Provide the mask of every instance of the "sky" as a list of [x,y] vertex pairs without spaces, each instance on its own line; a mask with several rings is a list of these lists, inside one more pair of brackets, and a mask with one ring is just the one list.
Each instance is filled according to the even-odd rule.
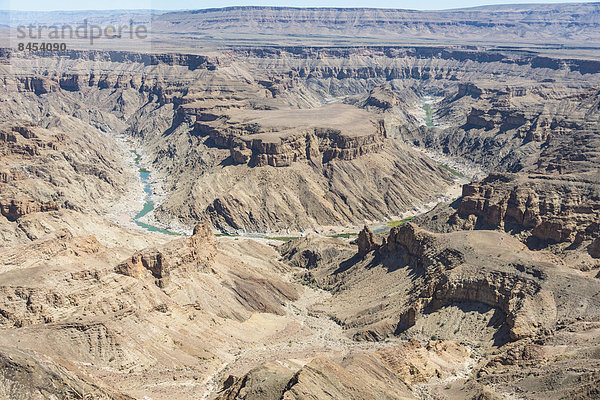
[[110,0],[81,0],[77,1],[61,0],[0,0],[0,10],[50,11],[55,10],[141,9],[151,9],[166,10],[210,8],[240,5],[282,6],[301,7],[361,7],[394,8],[428,10],[459,8],[495,4],[538,3],[594,2],[595,1],[577,0],[572,1],[566,0],[528,0],[524,1],[512,0],[420,0],[393,1],[389,0],[329,0],[325,1],[305,0],[231,0]]

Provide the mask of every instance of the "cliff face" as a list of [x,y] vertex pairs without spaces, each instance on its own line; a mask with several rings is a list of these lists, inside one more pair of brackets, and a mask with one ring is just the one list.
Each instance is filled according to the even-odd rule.
[[[359,238],[357,255],[349,258],[342,251],[336,259],[320,259],[309,271],[311,281],[332,291],[332,299],[314,309],[327,313],[337,319],[351,337],[357,340],[382,340],[390,336],[412,337],[428,339],[430,335],[447,335],[458,340],[494,340],[497,345],[528,338],[537,338],[552,335],[562,326],[576,320],[593,320],[598,313],[595,305],[581,307],[580,301],[598,289],[600,282],[552,260],[548,254],[529,250],[520,242],[506,233],[491,231],[463,231],[441,234],[429,232],[412,223],[406,223],[392,229],[381,244],[372,243],[368,246]],[[283,255],[292,254],[289,243]],[[321,250],[324,242],[313,239]],[[299,249],[305,248],[307,244],[298,242]],[[471,320],[476,309],[478,318]]]
[[[427,285],[421,289],[416,302],[401,315],[398,327],[400,331],[408,329],[416,323],[416,318],[428,308],[436,310],[454,303],[469,302],[482,303],[501,310],[505,313],[511,339],[516,340],[529,336],[534,336],[554,328],[556,322],[557,308],[551,293],[543,289],[544,272],[537,272],[537,280],[527,276],[524,265],[516,265],[505,270],[484,264],[487,271],[469,275],[474,271],[469,265],[470,254],[458,246],[449,245],[442,238],[421,229],[410,223],[392,229],[385,244],[377,251],[385,258],[400,258],[407,264],[424,271]],[[526,267],[533,270],[540,267]]]
[[59,210],[59,205],[51,201],[49,202],[41,203],[29,198],[11,198],[13,199],[0,198],[0,214],[10,221],[15,221],[21,217],[28,214],[38,212],[45,212]]
[[[108,140],[92,128],[62,120],[49,123],[48,130],[30,122],[12,118],[0,125],[0,162],[2,166],[0,173],[0,215],[2,220],[13,226],[18,226],[17,231],[25,229],[37,218],[31,214],[70,210],[94,212],[101,212],[107,201],[125,190],[125,178],[116,159],[118,152],[113,149],[106,150]],[[3,237],[9,242],[14,239],[13,234]],[[31,232],[27,236],[36,237],[37,233]],[[7,107],[2,112],[10,112],[11,108]]]
[[177,32],[183,46],[186,42],[184,33],[192,32],[208,41],[214,40],[211,35],[216,29],[231,43],[242,44],[253,38],[258,43],[301,44],[306,32],[312,32],[311,43],[326,44],[341,42],[355,45],[368,43],[441,44],[457,42],[478,45],[483,43],[544,44],[543,38],[552,38],[554,42],[569,45],[586,41],[594,43],[600,40],[597,30],[597,4],[583,4],[577,7],[573,5],[517,6],[511,9],[501,6],[461,10],[425,11],[382,9],[373,9],[257,7],[232,7],[217,9],[165,13],[157,17],[153,23],[153,33],[166,36]]
[[549,244],[562,243],[578,245],[596,239],[600,234],[598,222],[600,206],[600,193],[596,184],[574,183],[567,183],[545,179],[539,177],[521,178],[508,174],[492,174],[482,181],[463,186],[463,196],[458,207],[456,223],[467,229],[480,228],[512,230],[524,230],[530,233],[529,244],[534,247],[545,246]]
[[[309,115],[302,111],[297,117],[294,111],[285,111],[290,120],[305,118],[309,119],[301,121],[292,129],[285,125],[276,126],[270,125],[265,126],[260,123],[247,121],[242,124],[216,122],[195,122],[195,131],[211,138],[218,147],[230,150],[231,157],[236,164],[246,164],[257,167],[265,166],[284,167],[298,161],[313,161],[319,163],[327,163],[333,160],[352,160],[360,156],[381,151],[387,136],[383,121],[371,121],[371,124],[363,124],[357,134],[348,132],[351,125],[341,128],[331,128],[327,125],[337,126],[339,124],[330,122],[331,116],[340,112],[349,113],[350,107],[329,107],[328,109],[316,110]],[[302,128],[307,122],[321,127]],[[264,112],[263,121],[269,118],[269,112]],[[229,116],[236,113],[229,111]],[[369,119],[369,114],[363,116]]]
[[[214,69],[216,60],[217,59],[206,56],[193,54],[180,54],[172,53],[156,54],[140,53],[133,51],[84,50],[77,50],[69,49],[61,53],[61,58],[68,60],[78,60],[101,63],[99,62],[122,63],[141,64],[145,66],[155,66],[159,65],[178,66],[183,66],[191,70],[199,69]],[[2,49],[0,52],[0,58],[9,59],[13,56],[14,49]],[[35,53],[40,57],[52,57],[54,53],[41,51]]]
[[[196,91],[179,84],[195,76],[233,67],[242,62],[256,74],[256,86],[271,97],[281,96],[305,80],[359,80],[364,88],[365,81],[375,80],[380,83],[396,80],[451,81],[460,84],[457,98],[466,95],[481,95],[482,89],[467,82],[478,75],[464,69],[464,63],[493,67],[497,73],[501,71],[508,76],[533,77],[550,82],[568,75],[573,77],[585,75],[588,80],[600,72],[600,61],[543,57],[532,55],[523,55],[499,51],[483,51],[466,46],[451,49],[444,47],[369,46],[367,49],[299,46],[281,46],[274,48],[247,48],[238,45],[231,52],[209,56],[177,52],[151,55],[142,53],[119,51],[70,50],[61,54],[63,67],[52,66],[52,73],[41,76],[22,74],[7,77],[5,83],[15,90],[30,91],[41,94],[62,90],[75,91],[90,87],[97,87],[102,89],[131,88],[159,95],[164,102],[188,103],[197,100],[192,96]],[[53,53],[38,52],[37,59],[42,65],[55,63],[57,59]],[[10,64],[11,58],[20,59],[9,49],[0,49],[0,60]],[[510,94],[523,97],[527,92],[525,88],[513,89]],[[91,68],[68,68],[83,62]],[[170,69],[178,71],[180,75],[171,75]],[[243,98],[229,98],[238,101]],[[233,81],[240,79],[232,76]]]
[[195,227],[191,237],[170,242],[165,246],[145,249],[132,255],[130,259],[124,261],[115,267],[115,272],[139,279],[154,279],[158,287],[165,287],[168,283],[173,268],[190,269],[202,272],[209,271],[215,260],[216,250],[216,239],[214,235],[206,224],[200,224]]
[[65,136],[60,134],[52,136],[41,134],[37,134],[35,125],[31,124],[14,124],[8,127],[5,125],[0,134],[1,154],[5,156],[11,155],[28,156],[39,156],[45,150],[57,150],[61,143],[65,141]]
[[435,106],[435,120],[443,129],[422,129],[402,133],[407,140],[441,151],[451,156],[463,157],[484,166],[491,171],[517,172],[522,171],[556,175],[579,174],[586,180],[596,179],[589,174],[589,169],[598,159],[596,148],[600,139],[595,133],[599,127],[596,115],[597,99],[597,82],[592,83],[583,90],[573,90],[561,83],[561,78],[539,78],[527,83],[512,84],[508,82],[496,85],[482,78],[478,83],[460,83],[456,89],[446,95]]

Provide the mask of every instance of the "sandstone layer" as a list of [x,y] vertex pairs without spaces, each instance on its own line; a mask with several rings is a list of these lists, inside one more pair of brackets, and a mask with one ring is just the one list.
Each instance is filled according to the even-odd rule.
[[[353,9],[234,8],[154,14],[144,11],[90,13],[93,23],[136,21],[151,28],[151,44],[119,40],[54,53],[0,50],[0,398],[203,399],[394,399],[597,398],[600,394],[600,230],[600,65],[597,52],[598,4],[508,6],[437,12]],[[43,23],[71,23],[83,14],[77,13],[15,13],[8,25],[33,18]],[[152,209],[144,220],[187,235],[137,225],[136,214]],[[462,197],[452,191],[462,183]]]

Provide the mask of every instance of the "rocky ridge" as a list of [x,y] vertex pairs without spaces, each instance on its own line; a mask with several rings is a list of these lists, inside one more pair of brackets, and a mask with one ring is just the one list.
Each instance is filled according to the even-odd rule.
[[[598,152],[599,68],[593,52],[595,5],[579,6],[586,12],[575,17],[573,5],[547,6],[530,13],[531,5],[453,12],[429,27],[428,37],[412,37],[410,46],[381,46],[381,23],[372,20],[373,12],[326,10],[322,20],[338,19],[343,31],[361,32],[326,47],[308,45],[300,33],[286,36],[303,46],[237,47],[184,51],[186,38],[171,43],[181,47],[173,54],[145,55],[131,52],[71,51],[64,54],[2,52],[0,214],[0,365],[0,397],[194,398],[312,397],[365,398],[595,398],[598,393],[598,248]],[[191,236],[174,238],[119,226],[104,216],[140,190],[133,163],[111,133],[126,135],[160,184],[152,187],[161,197],[155,216],[196,228]],[[315,10],[233,9],[161,17],[156,27],[213,31],[218,21],[206,21],[206,15],[237,23],[219,30],[229,45],[252,34],[252,20],[271,28],[285,23],[291,32],[315,23]],[[459,161],[465,157],[492,172],[484,180],[465,185],[462,197],[405,223],[405,217],[419,213],[417,205],[437,198],[458,173],[413,149],[416,145]],[[311,228],[333,236],[339,227],[361,226],[368,225],[355,240],[310,234],[274,249],[273,240],[213,236],[210,230],[271,232]],[[530,35],[535,25],[535,42],[512,49],[496,47],[506,27],[500,23],[476,27],[462,19],[487,16]],[[432,41],[441,34],[463,40],[458,46],[413,46],[422,40]],[[370,220],[397,227],[378,235],[369,230]],[[397,27],[404,12],[380,12]],[[572,31],[587,26],[583,47]],[[405,23],[424,30],[415,12]],[[478,33],[493,26],[497,34],[484,38]],[[270,31],[268,40],[282,44],[277,32]],[[371,37],[379,45],[356,47]],[[547,43],[562,43],[561,55]],[[361,23],[350,28],[348,15]],[[161,46],[171,46],[167,32]]]
[[[526,181],[530,184],[525,186],[513,175],[490,175],[481,182],[463,186],[463,196],[457,211],[457,216],[468,220],[463,223],[463,229],[485,226],[494,229],[509,229],[513,226],[530,231],[532,235],[528,239],[533,247],[557,243],[576,245],[593,240],[600,234],[598,223],[600,206],[598,202],[600,195],[597,191],[597,186],[583,183],[566,185],[532,177]],[[557,207],[558,200],[562,206]]]

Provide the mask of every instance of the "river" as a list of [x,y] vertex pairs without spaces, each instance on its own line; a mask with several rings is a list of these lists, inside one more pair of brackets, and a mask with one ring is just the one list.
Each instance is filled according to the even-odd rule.
[[141,221],[142,218],[154,210],[155,205],[152,199],[153,194],[150,183],[150,171],[140,167],[140,162],[141,156],[134,150],[130,150],[135,156],[135,164],[138,169],[140,177],[144,185],[144,192],[146,193],[145,200],[142,210],[135,215],[133,219],[137,225],[151,232],[158,232],[170,235],[181,235],[178,233],[169,231]]
[[[150,182],[150,171],[140,166],[141,156],[134,150],[130,150],[135,156],[134,162],[139,172],[140,177],[144,185],[145,199],[143,207],[133,218],[134,222],[142,228],[151,232],[157,232],[169,235],[180,235],[180,233],[173,232],[141,221],[141,219],[154,210],[155,204],[152,199],[153,193]],[[416,207],[419,211],[410,216],[397,220],[376,223],[372,227],[376,233],[383,233],[395,226],[400,225],[428,211],[441,202],[450,201],[460,195],[460,190],[456,193],[448,193],[441,195],[436,201]],[[473,172],[473,168],[466,168],[453,160],[442,156],[438,154],[432,154],[420,148],[416,148],[416,150],[423,152],[455,176],[456,181],[462,184],[470,182],[473,178],[466,176],[469,172]],[[424,111],[424,121],[427,126],[431,127],[435,127],[432,105],[435,99],[429,95],[421,101],[422,110]],[[271,237],[266,234],[244,234],[240,236],[263,239],[281,241],[289,241],[297,238],[297,236]],[[346,232],[330,235],[333,237],[343,237],[347,238],[358,234],[354,232],[350,233]],[[239,236],[239,235],[218,234],[217,236]],[[332,101],[339,101],[339,99],[335,99]]]

